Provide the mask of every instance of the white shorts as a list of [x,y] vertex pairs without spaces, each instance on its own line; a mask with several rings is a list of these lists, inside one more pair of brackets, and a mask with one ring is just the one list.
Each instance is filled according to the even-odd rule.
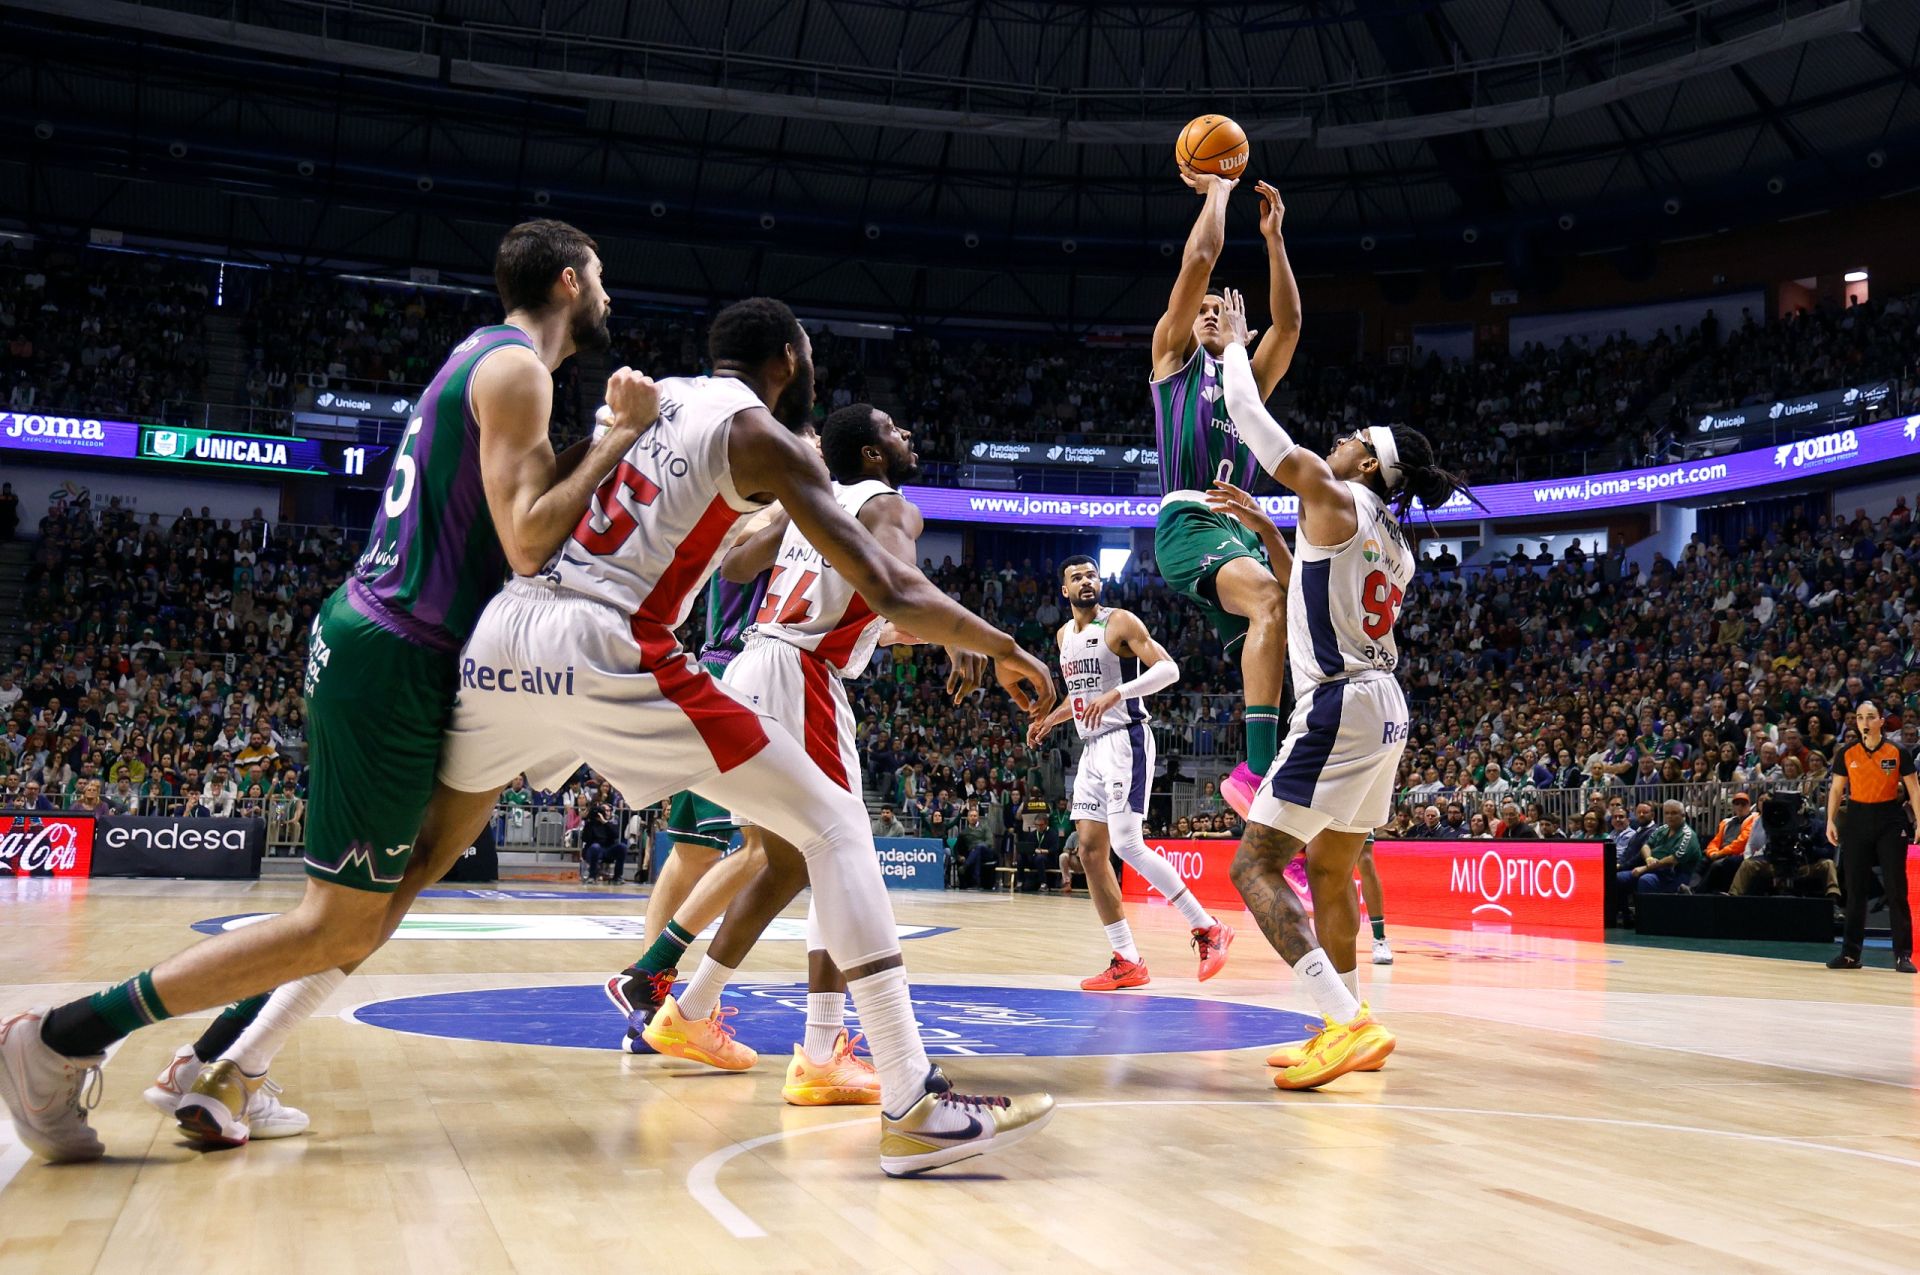
[[515,578],[488,604],[460,657],[458,694],[439,763],[439,781],[461,792],[491,792],[524,771],[533,789],[555,788],[582,764],[591,765],[619,791],[630,808],[642,808],[732,770],[765,748],[769,737],[759,716],[680,650],[647,671],[627,616],[609,605],[537,581]]
[[[722,683],[728,690],[801,743],[807,755],[834,784],[856,795],[861,793],[861,775],[855,739],[854,716],[842,678],[821,659],[777,638],[754,636],[728,666]],[[748,821],[736,817],[736,826],[748,826]]]
[[1152,733],[1145,723],[1135,723],[1097,735],[1084,744],[1073,787],[1072,818],[1106,824],[1111,815],[1131,813],[1144,816],[1155,765],[1155,747]]
[[1326,829],[1351,833],[1369,832],[1389,820],[1398,764],[1407,739],[1410,713],[1398,680],[1389,675],[1356,680],[1343,679],[1320,684],[1296,702],[1287,735],[1248,812],[1248,819],[1307,842]]

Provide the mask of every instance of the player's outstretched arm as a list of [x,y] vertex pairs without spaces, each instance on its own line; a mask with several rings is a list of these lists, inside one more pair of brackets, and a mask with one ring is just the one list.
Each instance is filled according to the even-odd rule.
[[946,597],[916,567],[887,550],[835,501],[828,476],[818,456],[762,408],[736,414],[729,435],[729,463],[736,488],[763,498],[777,499],[800,529],[875,611],[926,640],[984,654],[995,661],[997,680],[1024,710],[1041,713],[1052,706],[1056,694],[1044,665],[1018,647],[1014,640]]
[[1282,231],[1285,206],[1276,188],[1264,181],[1255,186],[1261,201],[1260,231],[1266,243],[1270,265],[1269,293],[1271,324],[1253,349],[1250,360],[1263,401],[1271,395],[1289,368],[1299,341],[1302,324],[1302,308],[1298,286],[1289,261]]
[[624,367],[609,380],[607,404],[611,411],[606,430],[563,476],[549,438],[552,397],[552,375],[531,351],[514,348],[487,358],[474,375],[469,392],[480,429],[480,458],[483,486],[494,525],[512,570],[525,576],[542,570],[585,514],[592,494],[643,431],[658,418],[658,394],[650,378]]
[[1180,179],[1204,198],[1203,207],[1187,239],[1180,268],[1166,310],[1156,326],[1152,342],[1153,376],[1157,379],[1174,373],[1189,354],[1194,340],[1192,329],[1207,291],[1207,283],[1224,247],[1226,206],[1236,181],[1182,166]]
[[1118,656],[1138,659],[1144,668],[1136,677],[1096,697],[1081,707],[1080,716],[1089,728],[1096,727],[1104,715],[1128,699],[1145,697],[1167,689],[1179,681],[1180,668],[1170,655],[1150,634],[1141,620],[1130,611],[1116,610],[1109,614],[1107,629],[1108,641]]
[[[918,571],[918,538],[924,528],[924,518],[918,508],[902,496],[879,496],[864,503],[857,518],[885,551]],[[986,671],[986,662],[982,654],[950,644],[944,648],[949,660],[946,689],[955,703],[961,702],[982,684]],[[881,644],[925,644],[915,634],[890,621],[881,634]]]
[[779,506],[769,506],[751,519],[746,526],[742,536],[723,558],[720,568],[721,577],[730,583],[747,584],[772,567],[791,521]]
[[1224,292],[1220,325],[1228,343],[1222,362],[1223,388],[1230,416],[1242,441],[1246,443],[1269,474],[1301,497],[1301,530],[1315,544],[1340,544],[1353,535],[1358,524],[1350,491],[1333,473],[1325,459],[1296,444],[1265,407],[1246,352],[1247,332],[1244,297],[1231,287]]

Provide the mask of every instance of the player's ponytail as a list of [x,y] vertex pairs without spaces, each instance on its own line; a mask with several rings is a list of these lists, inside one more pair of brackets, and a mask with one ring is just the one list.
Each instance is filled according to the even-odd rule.
[[1432,444],[1419,430],[1403,425],[1391,426],[1394,445],[1397,451],[1398,484],[1390,495],[1396,516],[1404,523],[1416,498],[1429,517],[1459,493],[1483,509],[1487,508],[1459,476],[1438,466]]

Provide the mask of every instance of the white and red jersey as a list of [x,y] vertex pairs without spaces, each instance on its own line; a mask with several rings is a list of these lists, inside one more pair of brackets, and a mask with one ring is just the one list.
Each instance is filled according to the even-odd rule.
[[764,405],[743,382],[731,378],[693,377],[660,380],[660,420],[643,433],[595,493],[582,520],[542,575],[559,587],[611,605],[629,616],[644,667],[653,667],[679,649],[673,631],[686,620],[696,598],[731,542],[739,519],[762,508],[735,488],[728,464],[729,424],[739,412]]
[[[884,623],[844,577],[810,544],[798,527],[790,526],[781,542],[750,637],[755,635],[778,640],[813,654],[843,678],[858,676],[869,662]],[[857,519],[866,502],[880,495],[898,495],[897,490],[883,481],[870,479],[844,486],[834,484],[835,499],[849,515]]]

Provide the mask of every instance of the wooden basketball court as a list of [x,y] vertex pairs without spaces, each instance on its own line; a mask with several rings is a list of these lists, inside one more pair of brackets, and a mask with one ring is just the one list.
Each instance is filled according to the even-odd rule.
[[[754,1072],[729,1076],[614,1051],[622,1031],[598,984],[635,954],[641,890],[619,899],[456,896],[422,902],[422,936],[394,940],[290,1044],[273,1073],[315,1124],[307,1136],[217,1154],[191,1151],[139,1094],[205,1015],[138,1033],[111,1059],[94,1121],[110,1149],[105,1162],[54,1168],[30,1161],[0,1121],[0,1271],[197,1273],[806,1270],[884,1271],[1298,1269],[1373,1271],[1807,1270],[1839,1262],[1861,1272],[1920,1269],[1920,1053],[1915,981],[1882,968],[1849,974],[1782,959],[1396,928],[1397,964],[1361,968],[1372,1002],[1402,1042],[1386,1069],[1303,1095],[1275,1091],[1262,1058],[1306,1004],[1245,917],[1227,972],[1201,989],[1177,917],[1163,906],[1133,909],[1153,986],[1099,997],[1076,989],[1106,955],[1086,899],[895,893],[906,952],[939,1060],[962,1088],[1049,1088],[1063,1105],[1048,1131],[1016,1149],[917,1181],[883,1179],[869,1111],[783,1107],[780,1078],[801,1017],[784,1003],[805,969],[801,942],[764,941],[738,990],[744,1038],[767,1047]],[[156,960],[192,937],[191,924],[287,907],[298,881],[247,883],[32,881],[0,883],[0,1012],[63,1001]]]

